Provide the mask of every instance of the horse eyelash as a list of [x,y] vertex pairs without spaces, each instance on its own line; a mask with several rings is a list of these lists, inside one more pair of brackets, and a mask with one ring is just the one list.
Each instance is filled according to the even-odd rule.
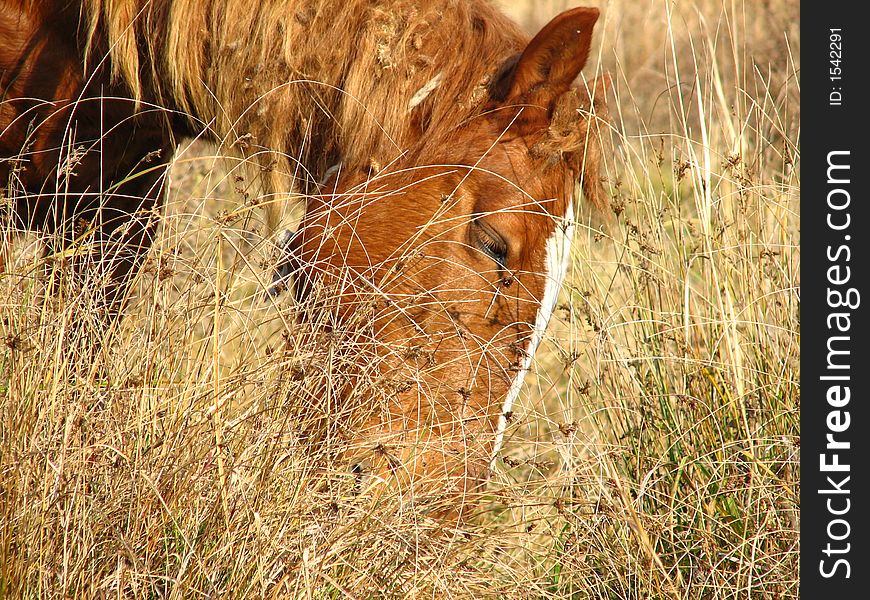
[[501,270],[507,270],[507,244],[501,236],[489,225],[478,219],[473,220],[475,239],[477,247],[481,250],[495,262]]

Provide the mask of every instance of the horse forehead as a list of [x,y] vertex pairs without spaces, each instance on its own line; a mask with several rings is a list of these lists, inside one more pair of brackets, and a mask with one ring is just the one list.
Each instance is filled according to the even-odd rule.
[[562,216],[570,194],[573,190],[572,168],[564,158],[552,156],[542,157],[535,154],[536,145],[540,136],[518,136],[503,140],[485,150],[484,158],[480,162],[484,172],[488,169],[495,174],[501,185],[515,186],[517,190],[525,195],[540,199],[542,205],[549,206],[551,200],[556,200],[557,207],[547,211],[557,216]]
[[473,168],[473,178],[478,183],[470,187],[481,207],[481,213],[490,210],[506,210],[523,214],[535,215],[541,214],[559,218],[563,217],[575,183],[570,176],[567,166],[558,164],[552,165],[543,163],[530,157],[527,152],[510,151],[497,154],[490,160],[482,161]]
[[559,257],[563,254],[562,246],[566,236],[569,236],[574,224],[573,204],[570,192],[567,198],[552,201],[545,204],[549,209],[542,219],[543,223],[540,228],[540,233],[537,237],[536,244],[537,256],[545,263],[548,271],[554,267],[548,263],[552,262],[553,245],[558,239]]

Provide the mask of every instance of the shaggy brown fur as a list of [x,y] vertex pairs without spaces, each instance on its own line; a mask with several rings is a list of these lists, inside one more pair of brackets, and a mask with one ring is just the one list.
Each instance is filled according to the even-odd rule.
[[[6,100],[14,96],[15,57],[30,39],[45,38],[46,48],[66,46],[64,63],[86,60],[87,68],[77,77],[102,90],[136,98],[140,110],[156,106],[187,115],[187,126],[174,114],[167,128],[182,134],[195,134],[207,127],[211,137],[258,156],[262,164],[279,165],[271,182],[275,192],[289,186],[281,175],[294,174],[295,184],[309,190],[329,166],[341,161],[350,169],[384,165],[422,143],[433,147],[446,142],[452,130],[484,109],[499,78],[528,41],[526,36],[486,0],[434,0],[424,3],[408,0],[264,0],[252,3],[235,0],[83,0],[80,4],[59,0],[41,2],[6,0],[0,3],[0,25],[15,31],[0,43],[0,88]],[[9,141],[26,123],[14,105],[0,111],[3,157],[22,149]],[[76,85],[41,90],[46,100],[73,100]],[[413,111],[408,111],[412,97],[429,82],[438,76],[440,83]],[[597,201],[594,185],[586,191]],[[597,182],[597,173],[590,173],[589,182]]]
[[[326,168],[341,159],[348,168],[386,164],[421,141],[451,130],[480,110],[488,98],[488,85],[505,62],[522,50],[528,38],[486,1],[435,0],[430,2],[351,0],[267,0],[251,3],[234,0],[177,0],[170,2],[140,0],[86,0],[91,65],[102,59],[102,50],[109,48],[113,77],[126,83],[137,99],[171,107],[195,116],[198,121],[209,124],[217,138],[246,138],[261,148],[285,153],[289,161],[299,160],[313,178],[319,178]],[[413,95],[441,72],[441,82],[410,116],[408,107]]]

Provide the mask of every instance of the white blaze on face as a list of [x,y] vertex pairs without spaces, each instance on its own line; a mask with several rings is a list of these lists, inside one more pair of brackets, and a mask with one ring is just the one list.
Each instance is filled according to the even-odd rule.
[[502,444],[507,422],[507,414],[512,410],[512,406],[519,394],[524,378],[527,373],[536,350],[543,336],[551,316],[555,308],[559,293],[565,278],[570,260],[570,251],[574,228],[573,203],[571,198],[563,219],[556,223],[555,229],[546,243],[545,271],[544,276],[546,281],[543,297],[536,318],[535,324],[518,372],[507,393],[498,422],[491,464],[492,469]]

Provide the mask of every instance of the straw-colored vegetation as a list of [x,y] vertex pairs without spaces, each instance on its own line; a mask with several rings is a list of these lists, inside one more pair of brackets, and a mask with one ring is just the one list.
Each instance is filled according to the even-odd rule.
[[[65,294],[63,257],[42,257],[36,238],[6,232],[7,266],[0,278],[0,516],[0,598],[69,598],[797,598],[799,545],[799,9],[796,1],[603,1],[593,63],[614,78],[609,98],[613,152],[606,157],[610,214],[585,214],[568,283],[511,422],[500,460],[476,513],[460,526],[446,526],[395,488],[370,492],[336,457],[349,442],[341,435],[348,411],[316,391],[342,378],[342,340],[297,323],[291,298],[263,299],[277,225],[294,217],[260,198],[249,174],[212,158],[221,148],[184,144],[175,165],[167,214],[123,322],[109,331],[87,324],[89,299],[78,287]],[[509,11],[533,30],[567,4],[560,1],[510,4]]]

